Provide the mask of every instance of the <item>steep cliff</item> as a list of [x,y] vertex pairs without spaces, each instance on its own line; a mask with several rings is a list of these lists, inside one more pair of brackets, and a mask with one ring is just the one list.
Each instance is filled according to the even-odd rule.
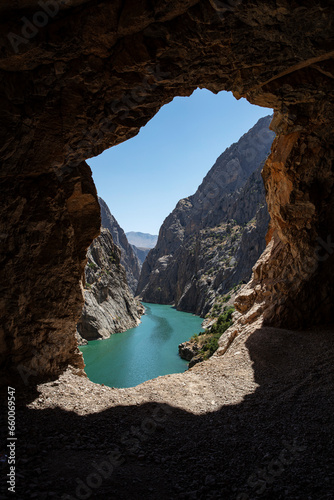
[[85,302],[81,317],[77,326],[79,337],[88,340],[107,338],[114,333],[121,332],[138,325],[143,308],[139,302],[134,299],[127,283],[125,270],[120,262],[121,256],[120,250],[114,243],[109,230],[103,228],[99,237],[95,239],[89,248],[87,254],[88,261],[85,270]]
[[102,198],[99,197],[99,202],[101,209],[101,222],[102,226],[110,231],[114,242],[121,251],[121,263],[125,268],[128,284],[132,292],[135,293],[140,273],[141,265],[139,260],[130,243],[129,243],[124,231],[120,226],[110,211],[109,208]]
[[166,219],[161,227],[156,247],[150,252],[143,266],[137,292],[146,302],[175,303],[178,309],[204,315],[208,312],[217,297],[221,296],[240,283],[248,281],[253,266],[265,247],[265,235],[268,229],[269,215],[266,207],[264,186],[261,176],[264,161],[269,154],[274,135],[268,128],[272,117],[268,116],[259,120],[257,124],[236,143],[227,149],[217,160],[194,195],[179,202],[174,210]]

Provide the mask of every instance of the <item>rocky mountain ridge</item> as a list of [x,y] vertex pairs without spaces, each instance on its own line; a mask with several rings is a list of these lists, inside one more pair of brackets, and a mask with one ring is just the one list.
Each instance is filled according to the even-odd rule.
[[84,292],[85,302],[80,319],[77,326],[77,336],[80,344],[87,343],[84,341],[108,338],[111,334],[121,332],[138,325],[144,309],[139,302],[135,300],[128,286],[125,270],[121,263],[121,251],[115,243],[108,229],[102,228],[101,233],[93,242],[87,252],[87,264],[85,268],[85,288]]
[[146,233],[131,231],[126,233],[126,236],[130,244],[134,245],[138,248],[154,248],[156,244],[158,239],[158,235],[153,235],[149,233]]
[[101,225],[110,231],[113,240],[121,252],[121,263],[125,268],[128,284],[132,292],[135,293],[140,274],[141,264],[131,244],[130,244],[124,231],[120,226],[115,218],[111,213],[109,207],[101,197],[98,198],[101,210]]
[[144,301],[170,304],[174,303],[178,309],[199,314],[203,316],[209,312],[214,303],[230,290],[249,280],[253,266],[265,247],[265,235],[268,229],[269,217],[265,199],[265,192],[261,175],[263,164],[269,153],[275,134],[268,129],[272,116],[267,116],[259,120],[255,126],[222,154],[208,173],[194,195],[179,201],[174,210],[165,220],[160,230],[157,245],[148,255],[143,266],[136,294],[140,295]]

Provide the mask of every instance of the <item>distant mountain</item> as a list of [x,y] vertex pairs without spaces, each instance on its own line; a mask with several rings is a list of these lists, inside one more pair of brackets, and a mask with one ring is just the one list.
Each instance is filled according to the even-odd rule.
[[268,116],[259,120],[255,126],[222,154],[208,173],[194,195],[179,201],[172,213],[166,218],[160,229],[156,247],[150,251],[143,265],[136,293],[146,302],[166,304],[175,304],[177,309],[203,315],[207,315],[215,304],[223,304],[227,299],[226,294],[249,280],[252,268],[265,247],[265,235],[268,228],[269,216],[266,204],[264,187],[261,174],[264,162],[270,152],[274,134],[268,129],[272,116]]
[[110,231],[114,243],[121,250],[121,263],[125,268],[128,284],[132,292],[135,293],[140,274],[141,264],[131,245],[129,243],[124,231],[110,212],[109,208],[103,199],[99,197],[99,202],[101,209],[101,221],[102,227],[107,229]]
[[126,235],[129,242],[130,243],[138,248],[147,248],[151,249],[155,247],[156,244],[158,239],[158,235],[152,235],[148,233],[135,232],[131,231],[133,232],[127,232]]
[[141,266],[142,266],[148,254],[151,249],[149,248],[137,247],[133,244],[131,245],[140,262]]

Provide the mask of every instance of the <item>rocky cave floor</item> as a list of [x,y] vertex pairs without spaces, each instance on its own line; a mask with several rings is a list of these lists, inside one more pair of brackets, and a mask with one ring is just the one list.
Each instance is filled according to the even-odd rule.
[[[333,328],[300,332],[269,328],[258,328],[251,334],[240,335],[223,358],[217,356],[185,373],[160,377],[130,389],[114,389],[93,383],[69,369],[56,380],[40,385],[36,388],[17,387],[17,499],[81,498],[116,499],[228,499],[243,500],[260,498],[281,499],[332,499],[334,478]],[[2,481],[1,498],[13,498]],[[7,432],[4,420],[1,431]]]

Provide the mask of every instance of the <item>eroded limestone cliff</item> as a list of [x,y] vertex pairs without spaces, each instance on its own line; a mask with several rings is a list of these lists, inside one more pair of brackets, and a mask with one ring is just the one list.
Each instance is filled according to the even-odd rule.
[[252,268],[264,249],[269,220],[261,172],[265,160],[269,154],[274,135],[268,128],[272,117],[268,116],[259,120],[257,124],[236,143],[227,149],[217,160],[206,176],[194,195],[180,201],[162,225],[156,247],[150,252],[144,263],[136,294],[142,295],[144,302],[174,303],[178,309],[198,314],[203,316],[208,313],[216,299],[241,283],[246,283],[251,276]]
[[108,338],[111,334],[121,332],[139,325],[140,317],[144,310],[140,303],[134,299],[127,282],[125,271],[121,263],[121,252],[114,242],[109,230],[102,228],[101,233],[90,246],[87,253],[88,262],[85,268],[85,301],[82,313],[77,328],[80,344],[82,339],[91,340]]
[[267,249],[256,269],[247,293],[243,293],[237,305],[246,322],[262,316],[268,324],[292,326],[333,321],[334,252],[332,246],[334,221],[333,122],[334,117],[333,12],[331,3],[323,0],[307,0],[303,3],[283,0],[260,0],[229,2],[213,0],[131,1],[96,2],[84,0],[69,0],[59,3],[53,14],[46,14],[38,0],[15,2],[4,0],[1,4],[0,36],[1,144],[1,219],[0,362],[5,374],[16,373],[20,365],[39,376],[56,374],[69,364],[82,368],[83,361],[76,347],[75,328],[83,302],[80,282],[85,266],[87,249],[100,230],[99,205],[89,169],[83,161],[133,136],[161,107],[175,96],[190,95],[197,86],[213,91],[232,90],[236,98],[245,97],[250,103],[274,108],[275,114],[271,127],[277,133],[272,152],[263,170],[271,223]]
[[101,209],[101,225],[110,231],[114,242],[121,251],[121,263],[125,268],[128,284],[133,293],[135,293],[139,279],[141,266],[139,259],[131,244],[129,243],[124,231],[119,225],[116,219],[111,213],[109,208],[103,199],[99,197],[99,202]]

